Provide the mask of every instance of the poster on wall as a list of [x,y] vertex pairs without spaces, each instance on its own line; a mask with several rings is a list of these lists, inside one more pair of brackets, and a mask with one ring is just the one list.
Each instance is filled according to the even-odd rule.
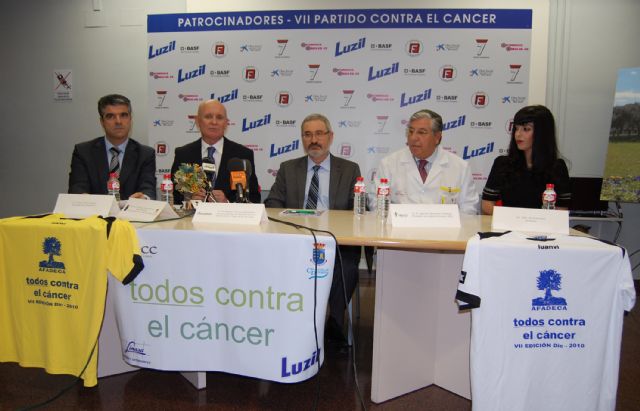
[[73,100],[72,85],[72,70],[68,69],[56,69],[53,73],[53,100],[56,102],[69,102]]
[[444,118],[442,147],[470,162],[477,187],[481,190],[496,156],[507,153],[513,114],[528,103],[532,12],[528,9],[354,9],[350,10],[300,10],[148,15],[149,142],[156,148],[158,176],[170,171],[175,148],[197,140],[200,136],[196,121],[197,106],[203,101],[216,98],[225,104],[229,120],[226,137],[253,149],[258,179],[262,190],[270,190],[281,162],[304,155],[299,133],[302,120],[311,113],[322,113],[330,119],[334,133],[331,153],[358,163],[370,190],[374,190],[378,164],[382,158],[406,145],[405,131],[409,117],[416,111],[427,108],[437,112]]
[[613,107],[613,113],[609,137],[609,141],[600,200],[626,202],[640,202],[640,156],[640,67],[634,68],[624,68],[619,70]]

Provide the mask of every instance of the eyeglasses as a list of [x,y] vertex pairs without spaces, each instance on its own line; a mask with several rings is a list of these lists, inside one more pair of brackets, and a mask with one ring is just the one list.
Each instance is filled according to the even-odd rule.
[[426,129],[419,129],[407,128],[406,131],[406,136],[408,137],[414,134],[414,133],[420,137],[424,137],[428,136],[432,134],[432,130]]
[[313,137],[315,137],[317,139],[319,139],[329,134],[331,132],[329,131],[317,131],[313,133],[309,132],[307,132],[303,133],[302,137],[306,139],[310,139]]

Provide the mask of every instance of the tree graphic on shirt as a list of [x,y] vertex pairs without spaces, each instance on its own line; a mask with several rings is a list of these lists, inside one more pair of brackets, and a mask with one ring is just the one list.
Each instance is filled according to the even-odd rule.
[[558,271],[551,269],[539,271],[541,272],[537,279],[537,289],[545,291],[545,296],[542,298],[537,298],[532,301],[533,305],[541,306],[554,305],[566,305],[566,299],[559,297],[554,297],[551,293],[552,290],[557,291],[561,289],[562,275]]
[[49,255],[48,261],[40,261],[40,267],[49,268],[64,268],[64,263],[60,262],[54,261],[54,256],[61,256],[61,242],[57,238],[53,237],[47,237],[43,242],[42,248],[42,252]]

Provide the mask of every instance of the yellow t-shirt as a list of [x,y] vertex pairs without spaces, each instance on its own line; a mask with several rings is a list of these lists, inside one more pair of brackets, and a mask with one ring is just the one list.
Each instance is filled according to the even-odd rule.
[[25,367],[43,367],[48,373],[82,375],[85,387],[95,386],[97,382],[97,341],[103,319],[107,284],[107,271],[126,284],[134,279],[143,267],[137,235],[132,225],[126,221],[95,216],[79,220],[64,218],[61,214],[30,217],[14,217],[0,220],[0,362],[15,361]]

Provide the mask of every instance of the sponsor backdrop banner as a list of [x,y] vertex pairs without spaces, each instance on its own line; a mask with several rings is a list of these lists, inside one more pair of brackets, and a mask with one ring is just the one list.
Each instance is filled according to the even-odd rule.
[[[109,290],[115,294],[116,315],[125,361],[134,366],[166,370],[195,371],[220,371],[286,383],[302,381],[315,375],[324,358],[323,339],[325,313],[332,277],[336,245],[331,237],[319,237],[315,248],[312,236],[250,233],[221,233],[175,230],[137,230],[146,267],[141,275],[127,287],[112,281]],[[315,312],[318,343],[317,351],[313,320]],[[317,282],[315,267],[314,258],[317,263]]]
[[407,118],[418,109],[429,108],[441,114],[444,122],[442,147],[470,161],[478,189],[482,189],[494,158],[506,152],[513,114],[527,103],[532,19],[532,10],[485,9],[364,9],[360,10],[307,10],[148,15],[148,45],[150,108],[149,142],[156,148],[158,175],[169,171],[175,148],[197,139],[200,135],[195,120],[198,103],[209,98],[218,99],[226,105],[229,118],[228,137],[254,150],[256,170],[262,189],[270,189],[281,162],[304,154],[299,138],[301,120],[315,111],[331,119],[335,134],[332,153],[359,163],[372,192],[378,161],[389,153],[404,146]]

